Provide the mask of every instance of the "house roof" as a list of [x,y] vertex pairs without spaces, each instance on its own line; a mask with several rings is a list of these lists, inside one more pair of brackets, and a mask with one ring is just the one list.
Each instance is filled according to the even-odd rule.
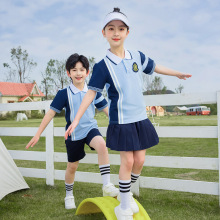
[[[4,82],[0,82],[0,92],[2,95],[3,96],[28,96],[43,97],[45,96],[40,90],[37,85],[36,82],[32,83],[22,83]],[[37,93],[33,93],[34,88],[36,88]]]
[[17,101],[19,102],[23,102],[27,100],[32,101],[33,101],[29,96],[25,96],[21,98]]

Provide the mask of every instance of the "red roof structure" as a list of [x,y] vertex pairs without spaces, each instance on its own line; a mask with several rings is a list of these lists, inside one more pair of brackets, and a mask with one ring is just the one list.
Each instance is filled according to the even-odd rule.
[[21,97],[19,101],[24,101],[27,97],[31,96],[32,97],[44,97],[45,95],[41,92],[36,83],[37,82],[31,83],[22,83],[4,82],[0,82],[0,92],[1,96],[19,96]]

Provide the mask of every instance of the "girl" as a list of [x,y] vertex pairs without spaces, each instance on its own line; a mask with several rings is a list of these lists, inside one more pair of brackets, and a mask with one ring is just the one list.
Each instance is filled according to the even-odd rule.
[[127,17],[121,12],[119,8],[115,8],[113,12],[109,13],[106,17],[104,21],[102,33],[109,43],[110,47],[105,58],[94,66],[93,73],[89,85],[89,89],[82,102],[78,112],[73,122],[69,127],[65,134],[65,139],[72,133],[78,124],[80,119],[94,98],[97,92],[102,92],[105,84],[109,101],[109,124],[107,132],[107,147],[113,150],[120,151],[120,155],[121,163],[119,173],[119,183],[120,193],[117,199],[122,203],[114,209],[118,220],[129,220],[133,219],[133,214],[138,212],[139,209],[130,191],[131,184],[135,183],[140,175],[144,162],[146,149],[158,144],[159,139],[153,126],[147,117],[146,110],[146,106],[144,102],[142,91],[142,72],[151,75],[154,71],[161,74],[175,76],[181,79],[191,78],[191,74],[186,74],[164,67],[160,65],[156,65],[154,61],[146,56],[141,52],[137,51],[133,52],[124,49],[124,42],[129,34],[129,25]]

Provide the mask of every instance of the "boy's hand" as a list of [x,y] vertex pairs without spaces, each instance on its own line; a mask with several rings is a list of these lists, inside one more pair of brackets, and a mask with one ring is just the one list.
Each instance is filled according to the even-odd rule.
[[32,147],[38,142],[39,138],[38,136],[34,136],[26,146],[26,150],[27,149],[31,146]]
[[186,78],[189,78],[193,75],[189,74],[178,73],[177,76],[179,79],[183,79],[186,80]]
[[68,136],[71,136],[71,134],[77,126],[78,124],[79,123],[74,120],[70,126],[68,128],[65,133],[65,140],[67,140]]

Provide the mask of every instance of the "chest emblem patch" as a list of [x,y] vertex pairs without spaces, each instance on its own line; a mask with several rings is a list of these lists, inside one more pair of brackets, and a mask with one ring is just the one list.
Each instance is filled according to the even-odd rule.
[[132,70],[135,72],[138,72],[139,71],[138,66],[136,62],[134,62],[132,66]]

